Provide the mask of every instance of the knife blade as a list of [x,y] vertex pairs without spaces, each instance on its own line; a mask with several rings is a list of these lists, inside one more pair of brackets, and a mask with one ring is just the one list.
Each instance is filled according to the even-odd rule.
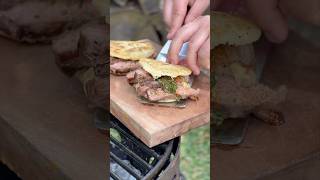
[[[156,56],[156,60],[164,62],[167,62],[167,57],[171,44],[172,40],[168,40],[162,48],[159,53],[157,57]],[[186,42],[182,44],[182,46],[178,55],[179,59],[180,60],[184,60],[186,58],[189,45],[188,44],[190,43]]]

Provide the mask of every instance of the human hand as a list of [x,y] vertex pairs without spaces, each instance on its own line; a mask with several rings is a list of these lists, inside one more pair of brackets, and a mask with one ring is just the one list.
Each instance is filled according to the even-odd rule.
[[[173,38],[175,34],[182,25],[190,22],[194,20],[203,14],[204,11],[208,8],[210,4],[210,0],[164,0],[164,4],[163,13],[165,23],[167,24],[169,28],[169,32],[167,36],[168,40]],[[187,13],[187,7],[189,6],[191,7],[189,11]]]
[[185,42],[189,42],[189,46],[186,61],[184,61],[189,68],[193,71],[193,74],[198,75],[200,74],[200,70],[199,65],[207,69],[210,69],[210,16],[201,16],[195,19],[195,20],[184,25],[177,31],[172,41],[168,55],[169,62],[175,64],[179,64],[179,59],[178,55],[183,43]]

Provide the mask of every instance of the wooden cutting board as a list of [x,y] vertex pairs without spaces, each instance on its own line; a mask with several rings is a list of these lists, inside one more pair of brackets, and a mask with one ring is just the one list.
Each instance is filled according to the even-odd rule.
[[150,147],[152,147],[167,141],[183,134],[190,130],[206,124],[210,121],[210,82],[208,77],[204,75],[199,76],[194,79],[193,87],[200,88],[200,95],[198,101],[187,100],[187,107],[183,109],[164,107],[145,105],[140,103],[133,87],[130,86],[127,82],[126,77],[115,76],[111,75],[110,80],[110,112],[116,117],[125,125],[141,140]]

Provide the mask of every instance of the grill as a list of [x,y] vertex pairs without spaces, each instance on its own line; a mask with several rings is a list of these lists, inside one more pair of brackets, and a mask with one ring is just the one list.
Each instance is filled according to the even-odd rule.
[[[110,138],[110,179],[118,180],[145,179],[180,179],[179,169],[177,161],[173,161],[179,157],[174,155],[176,155],[179,142],[179,138],[174,139],[153,148],[149,148],[139,140],[124,126],[117,120],[114,116],[110,115],[111,117],[110,125],[111,129]],[[169,165],[175,163],[174,167]]]
[[[110,119],[109,123],[110,129],[110,178],[112,180],[147,180],[151,179],[164,180],[179,180],[184,179],[179,170],[179,150],[180,138],[176,138],[152,148],[147,147],[145,144],[138,139],[122,124],[111,114],[109,114]],[[98,120],[102,118],[106,119],[108,113],[101,109],[95,113],[95,120],[97,125]],[[105,129],[105,126],[101,126],[101,120],[99,125]]]

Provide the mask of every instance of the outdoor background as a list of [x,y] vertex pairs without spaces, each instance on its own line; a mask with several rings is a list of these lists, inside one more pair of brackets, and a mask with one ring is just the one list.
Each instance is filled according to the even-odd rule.
[[[166,27],[162,20],[161,7],[162,2],[159,0],[111,0],[110,7],[110,18],[106,21],[110,20],[110,40],[132,40],[149,39],[161,45],[165,44],[167,34]],[[205,180],[210,179],[210,125],[193,130],[182,137],[181,150],[181,160],[180,167],[182,172],[186,177],[187,179],[194,180],[200,179]]]

